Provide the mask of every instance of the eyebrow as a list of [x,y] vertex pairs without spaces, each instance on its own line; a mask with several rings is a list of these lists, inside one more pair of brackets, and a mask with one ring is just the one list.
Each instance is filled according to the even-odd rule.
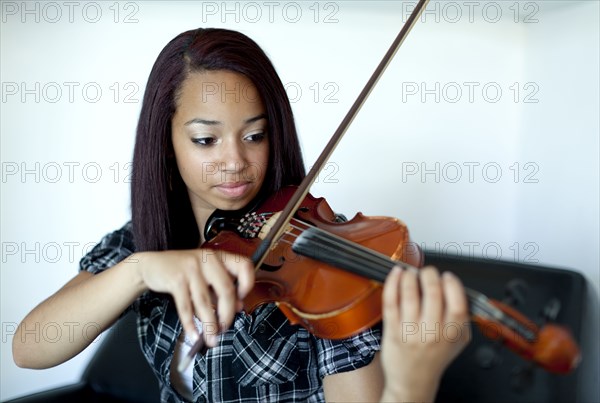
[[[190,120],[184,124],[186,126],[194,124],[201,124],[211,126],[221,125],[222,123],[221,121],[211,120],[199,118],[195,118],[191,120]],[[255,122],[262,119],[266,119],[266,114],[261,114],[247,119],[242,123],[247,124],[253,123]]]

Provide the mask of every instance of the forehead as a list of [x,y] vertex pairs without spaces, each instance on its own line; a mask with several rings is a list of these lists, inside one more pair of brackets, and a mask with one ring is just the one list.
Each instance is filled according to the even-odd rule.
[[179,91],[177,99],[177,113],[183,113],[201,110],[211,111],[215,113],[226,111],[234,111],[252,113],[264,111],[264,106],[256,87],[250,79],[240,73],[222,70],[216,71],[191,72],[183,82]]

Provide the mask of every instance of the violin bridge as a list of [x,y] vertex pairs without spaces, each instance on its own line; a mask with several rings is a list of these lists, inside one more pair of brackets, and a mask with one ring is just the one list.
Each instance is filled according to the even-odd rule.
[[[276,212],[271,215],[263,224],[257,236],[261,239],[265,239],[267,235],[271,230],[274,225],[277,221],[281,214],[281,212]],[[287,230],[283,233],[291,231],[292,227],[288,223],[288,227]],[[273,250],[276,247],[277,243],[274,243],[273,248],[272,246]]]

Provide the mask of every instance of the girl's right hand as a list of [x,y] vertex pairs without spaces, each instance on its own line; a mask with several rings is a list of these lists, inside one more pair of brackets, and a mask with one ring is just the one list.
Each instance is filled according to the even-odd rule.
[[240,311],[243,306],[242,300],[250,291],[254,284],[254,269],[250,260],[243,256],[205,249],[177,250],[154,252],[143,252],[134,255],[139,261],[138,267],[142,281],[149,290],[170,294],[173,298],[186,335],[194,342],[201,338],[194,321],[194,315],[203,323],[203,334],[208,347],[215,347],[217,340],[217,333],[225,330],[231,326],[236,312]]

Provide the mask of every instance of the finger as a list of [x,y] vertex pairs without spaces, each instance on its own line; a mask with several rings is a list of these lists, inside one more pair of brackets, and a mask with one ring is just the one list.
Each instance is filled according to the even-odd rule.
[[255,272],[254,267],[249,259],[241,255],[223,254],[222,261],[227,271],[237,279],[237,298],[241,300],[252,290],[255,280]]
[[401,317],[403,322],[417,323],[419,318],[421,301],[420,300],[418,280],[418,274],[411,270],[406,270],[401,277],[400,296]]
[[383,320],[387,328],[388,325],[393,327],[400,319],[400,296],[399,292],[401,275],[402,273],[400,268],[396,265],[388,275],[385,281],[382,295],[383,303],[382,301],[383,311]]
[[435,323],[439,324],[442,319],[444,301],[442,293],[442,286],[437,268],[429,267],[424,267],[420,273],[420,283],[423,296],[422,313],[422,318],[427,322],[432,324]]
[[[212,290],[217,300],[217,309],[220,331],[226,330],[232,323],[236,309],[237,297],[236,292],[236,288],[231,277],[222,265],[220,261],[216,260],[213,264],[204,266],[205,276],[208,280],[208,283]],[[210,273],[205,272],[210,270]]]
[[187,287],[182,286],[175,290],[172,294],[180,320],[182,324],[184,331],[193,343],[200,339],[200,334],[197,329],[193,320],[194,312],[192,302]]
[[454,334],[447,335],[454,340],[459,339],[462,343],[463,348],[471,339],[471,330],[469,318],[469,307],[465,291],[461,281],[455,275],[450,272],[444,272],[442,277],[444,288],[444,292],[446,304],[445,321],[445,325],[448,329],[450,325],[456,327],[458,333]]
[[216,345],[217,341],[216,336],[219,328],[216,314],[213,308],[210,297],[210,291],[204,278],[200,272],[194,269],[194,273],[191,275],[189,287],[195,314],[202,323],[203,331],[203,336],[208,346],[213,347]]
[[468,311],[469,309],[466,294],[462,283],[459,278],[450,272],[444,272],[442,277],[444,290],[444,298],[446,307],[445,312],[446,321],[461,321],[468,322]]

